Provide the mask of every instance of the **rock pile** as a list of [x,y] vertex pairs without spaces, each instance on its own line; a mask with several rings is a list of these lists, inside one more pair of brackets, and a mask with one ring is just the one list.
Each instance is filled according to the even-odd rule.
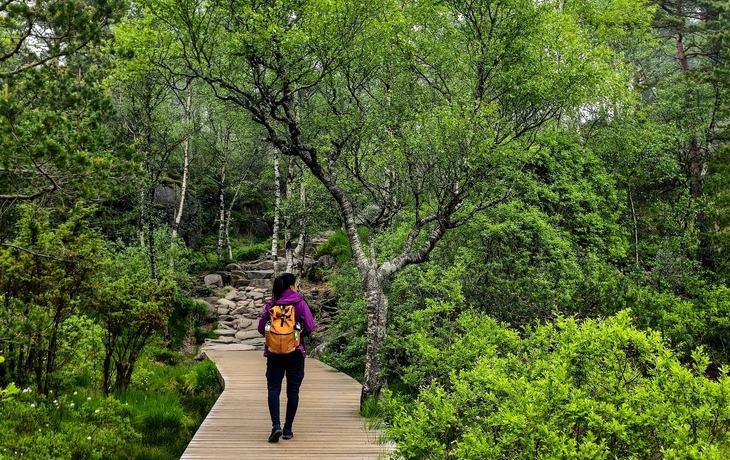
[[266,302],[270,296],[270,289],[249,286],[239,290],[231,286],[226,286],[213,291],[224,297],[213,296],[196,300],[205,303],[209,306],[209,316],[218,320],[218,327],[213,332],[220,337],[216,339],[206,339],[200,351],[223,348],[230,350],[263,350],[264,344],[264,339],[257,330],[259,318]]
[[[269,297],[273,286],[273,261],[266,259],[228,264],[225,270],[202,275],[191,292],[197,301],[206,303],[209,308],[209,322],[218,321],[218,327],[213,332],[220,337],[216,339],[206,339],[200,351],[216,349],[237,350],[263,350],[265,340],[257,331],[258,320]],[[326,328],[337,311],[337,302],[334,298],[331,290],[320,285],[307,288],[302,292],[309,305],[319,332]],[[317,269],[330,267],[336,262],[332,256],[326,255],[314,260],[312,256],[314,249],[327,240],[326,236],[312,239],[304,257],[295,263],[295,271],[303,273],[305,277]],[[280,264],[284,259],[284,252],[280,256]]]

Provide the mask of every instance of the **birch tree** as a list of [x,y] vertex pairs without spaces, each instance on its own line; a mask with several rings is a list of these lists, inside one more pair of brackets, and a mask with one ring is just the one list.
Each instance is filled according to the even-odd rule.
[[274,182],[274,196],[275,194],[272,236],[272,242],[270,256],[273,263],[273,269],[274,273],[278,273],[278,239],[280,219],[281,199],[281,179],[279,157],[279,153],[275,150],[273,154]]
[[[367,306],[368,320],[366,368],[360,402],[379,393],[383,384],[377,353],[385,337],[388,303],[383,284],[393,274],[407,266],[424,262],[445,233],[467,222],[473,215],[510,197],[511,184],[526,156],[534,152],[534,134],[553,119],[576,114],[581,106],[610,98],[609,87],[620,80],[620,58],[591,38],[576,17],[551,2],[533,2],[528,0],[420,2],[285,1],[264,10],[245,0],[202,5],[193,0],[162,6],[156,11],[176,32],[181,51],[179,58],[195,76],[207,82],[221,99],[247,113],[266,130],[266,141],[284,155],[297,157],[333,197],[347,232]],[[358,225],[368,228],[367,243],[359,240]]]
[[[186,130],[186,136],[183,142],[183,167],[181,189],[179,205],[175,215],[172,230],[172,235],[173,241],[177,238],[178,232],[184,209],[185,199],[187,191],[189,166],[190,140],[191,134],[188,127]],[[192,94],[192,88],[188,85],[184,108],[184,123],[186,127],[190,125],[191,116]]]

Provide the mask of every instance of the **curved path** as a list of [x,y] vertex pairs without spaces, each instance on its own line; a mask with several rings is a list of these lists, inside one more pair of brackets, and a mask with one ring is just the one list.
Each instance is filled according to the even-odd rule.
[[[295,438],[274,443],[267,442],[271,427],[266,398],[265,361],[261,351],[240,351],[206,350],[205,354],[217,364],[224,390],[183,454],[180,460],[303,459],[375,459],[387,457],[388,447],[378,444],[378,432],[365,429],[366,420],[357,414],[361,386],[355,380],[314,359],[306,359],[305,377],[301,387],[299,407],[293,428]],[[283,418],[286,402],[284,382],[281,399],[281,412]]]

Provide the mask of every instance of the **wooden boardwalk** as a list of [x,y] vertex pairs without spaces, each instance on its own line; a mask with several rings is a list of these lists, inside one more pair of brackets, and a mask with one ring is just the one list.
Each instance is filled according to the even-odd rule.
[[[375,459],[387,457],[388,448],[378,443],[378,432],[365,430],[365,419],[358,415],[360,384],[351,378],[314,359],[306,358],[305,377],[300,390],[299,406],[293,427],[294,437],[290,440],[281,440],[277,443],[266,442],[272,428],[268,411],[265,373],[266,361],[261,351],[206,351],[206,355],[216,363],[224,385],[223,392],[188,446],[180,460],[300,459]],[[286,405],[286,386],[284,381],[280,400],[282,424]]]

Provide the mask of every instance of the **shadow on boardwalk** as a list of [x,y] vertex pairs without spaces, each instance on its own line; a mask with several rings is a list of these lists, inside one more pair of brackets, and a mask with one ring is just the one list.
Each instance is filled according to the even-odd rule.
[[[267,443],[271,428],[267,405],[265,371],[266,361],[260,351],[215,351],[206,351],[206,355],[216,363],[224,384],[223,392],[183,454],[182,460],[285,459],[374,459],[387,457],[388,448],[378,444],[378,432],[365,430],[365,420],[357,412],[361,387],[355,380],[314,359],[306,359],[305,378],[300,391],[299,407],[293,428],[295,438],[274,443]],[[284,416],[286,400],[284,383],[281,400],[281,411]]]

